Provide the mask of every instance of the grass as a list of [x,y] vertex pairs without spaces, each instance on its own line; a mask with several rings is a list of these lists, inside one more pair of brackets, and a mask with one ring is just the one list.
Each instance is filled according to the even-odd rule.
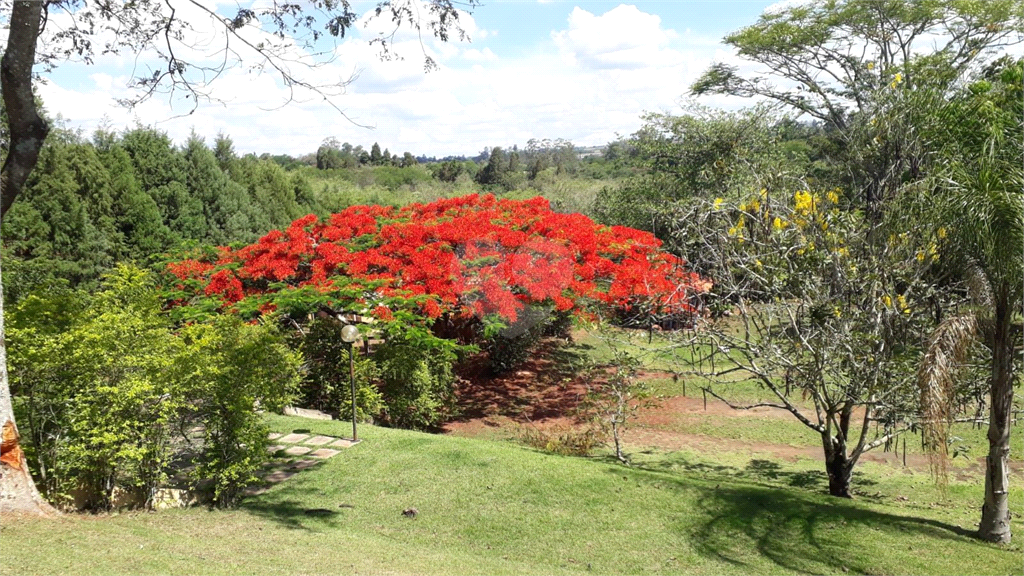
[[[739,416],[724,418],[720,414],[680,413],[672,421],[656,426],[663,430],[745,441],[773,443],[799,447],[820,446],[820,437],[797,420],[784,414],[777,418]],[[595,332],[577,333],[578,339],[570,348],[590,356],[596,362],[607,362],[613,355],[615,349],[625,350],[642,359],[646,370],[673,372],[686,369],[691,353],[690,347],[680,346],[671,334],[614,328],[607,328],[603,333]],[[663,396],[684,396],[702,398],[701,387],[706,385],[731,402],[741,405],[765,401],[778,402],[775,395],[755,380],[739,377],[735,381],[710,385],[707,379],[694,375],[686,375],[675,379],[664,377],[648,377],[653,393]],[[951,461],[954,468],[967,466],[986,455],[988,450],[987,426],[975,427],[964,422],[950,427],[950,453],[958,456]],[[907,434],[907,454],[923,454],[919,434]],[[813,404],[796,393],[789,400],[808,415],[813,416]],[[1018,399],[1024,395],[1024,387],[1017,386]],[[721,402],[708,394],[708,403]],[[859,435],[859,426],[855,426],[854,443]],[[869,432],[869,440],[876,436],[873,427]],[[1020,454],[1019,445],[1014,444],[1014,453]]]
[[[969,537],[982,495],[980,483],[952,483],[945,496],[936,490],[926,474],[909,474],[885,466],[862,465],[856,480],[865,496],[849,502],[824,495],[819,462],[770,462],[739,453],[638,452],[632,469],[600,457],[586,459],[547,455],[509,443],[449,437],[366,426],[360,430],[364,442],[228,511],[198,509],[99,516],[69,515],[57,520],[6,520],[1,529],[7,551],[16,550],[18,562],[3,562],[2,574],[306,573],[529,574],[778,574],[797,573],[1004,574],[1021,572],[1022,521],[1014,517],[1014,545],[1000,548]],[[276,432],[303,430],[343,437],[349,431],[347,424],[273,416],[269,421]],[[1024,495],[1017,482],[1011,496],[1017,510]],[[409,506],[419,509],[415,519],[401,515]]]

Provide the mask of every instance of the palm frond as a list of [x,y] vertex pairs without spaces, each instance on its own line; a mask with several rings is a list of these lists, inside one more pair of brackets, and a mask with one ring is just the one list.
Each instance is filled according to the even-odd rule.
[[924,439],[933,476],[940,485],[945,485],[948,479],[947,460],[948,435],[954,403],[956,398],[955,391],[957,376],[978,333],[978,319],[974,314],[968,313],[950,317],[941,322],[932,335],[918,371],[917,381],[920,393]]

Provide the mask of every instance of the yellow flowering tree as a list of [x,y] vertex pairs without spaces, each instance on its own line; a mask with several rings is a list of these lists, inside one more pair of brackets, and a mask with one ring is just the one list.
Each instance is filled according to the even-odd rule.
[[[737,203],[716,199],[682,209],[675,220],[679,223],[676,237],[685,254],[702,253],[703,273],[715,282],[707,303],[712,313],[705,326],[682,337],[697,352],[689,365],[680,368],[707,379],[707,392],[742,410],[764,405],[787,411],[821,439],[831,495],[851,497],[852,472],[862,453],[891,444],[898,435],[918,427],[915,369],[925,335],[933,324],[930,281],[931,258],[917,259],[918,248],[937,238],[937,232],[899,233],[889,242],[885,222],[876,223],[861,211],[845,209],[845,193],[838,189],[759,190]],[[760,383],[772,400],[751,405],[736,405],[729,400],[729,385],[740,375]]]

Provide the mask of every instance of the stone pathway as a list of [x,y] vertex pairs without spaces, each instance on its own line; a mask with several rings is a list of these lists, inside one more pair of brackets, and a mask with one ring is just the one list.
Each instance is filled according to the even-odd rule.
[[297,433],[286,434],[272,433],[267,437],[274,443],[267,450],[275,457],[267,466],[267,472],[263,477],[263,484],[251,486],[244,491],[249,496],[263,493],[275,484],[288,479],[301,471],[318,465],[323,461],[339,454],[342,449],[351,447],[355,444],[350,440],[328,436]]

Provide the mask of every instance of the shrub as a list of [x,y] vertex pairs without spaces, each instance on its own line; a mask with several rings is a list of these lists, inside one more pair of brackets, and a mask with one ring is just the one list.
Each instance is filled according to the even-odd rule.
[[532,426],[519,429],[517,436],[518,440],[523,444],[548,453],[569,456],[589,456],[596,447],[604,443],[606,434],[599,428],[591,426],[580,428],[561,426],[554,427],[549,430],[543,430]]
[[485,348],[488,353],[489,366],[492,372],[499,374],[513,370],[518,367],[529,358],[530,353],[537,345],[549,326],[550,311],[541,307],[532,307],[523,310],[519,315],[516,321],[506,326],[499,324],[500,328],[496,327],[485,330],[485,332],[493,332],[493,335],[487,338]]
[[[301,405],[344,417],[351,414],[349,347],[341,338],[342,324],[332,319],[317,319],[310,324],[299,345],[305,364],[306,370],[299,389],[299,401]],[[363,421],[378,416],[383,407],[381,396],[375,384],[378,377],[378,370],[372,359],[364,357],[356,351],[355,372],[357,403],[357,417]]]
[[[26,455],[45,495],[56,504],[70,504],[72,492],[78,493],[88,508],[109,509],[117,488],[137,493],[148,507],[156,489],[167,481],[172,460],[184,456],[183,464],[196,463],[194,479],[210,479],[217,504],[230,504],[265,459],[266,430],[254,406],[273,409],[289,400],[298,377],[299,357],[287,349],[279,335],[269,327],[244,324],[235,317],[221,317],[210,323],[191,324],[176,334],[162,308],[151,276],[138,268],[122,265],[104,279],[101,291],[91,298],[65,290],[30,295],[11,310],[9,328],[12,390],[17,396],[17,416],[26,434]],[[203,439],[198,456],[186,453],[185,431],[195,426],[201,427]]]
[[456,378],[453,367],[458,357],[459,346],[451,341],[435,337],[429,331],[413,329],[403,333],[396,330],[389,334],[387,340],[374,354],[374,360],[379,368],[382,398],[385,405],[383,416],[386,424],[399,427],[418,429],[429,429],[435,427],[447,418],[455,415],[455,405],[454,386]]
[[190,352],[180,359],[188,366],[190,409],[202,426],[203,443],[192,477],[199,486],[209,483],[214,503],[221,507],[234,503],[244,487],[257,479],[256,473],[267,458],[266,452],[268,428],[254,407],[266,410],[279,410],[293,398],[299,379],[300,356],[288,349],[282,338],[271,326],[247,324],[232,316],[224,316],[206,324],[194,324],[184,328],[181,334]]
[[174,422],[182,413],[184,397],[178,373],[173,369],[182,347],[168,329],[167,320],[160,315],[156,294],[149,275],[135,267],[121,266],[104,279],[103,289],[81,309],[67,302],[84,302],[84,296],[59,292],[29,296],[11,311],[9,331],[12,390],[20,399],[18,419],[28,431],[30,461],[45,494],[58,504],[68,504],[71,492],[80,490],[88,507],[105,510],[111,506],[115,485],[149,494],[166,479],[165,468],[171,457],[170,440]]

